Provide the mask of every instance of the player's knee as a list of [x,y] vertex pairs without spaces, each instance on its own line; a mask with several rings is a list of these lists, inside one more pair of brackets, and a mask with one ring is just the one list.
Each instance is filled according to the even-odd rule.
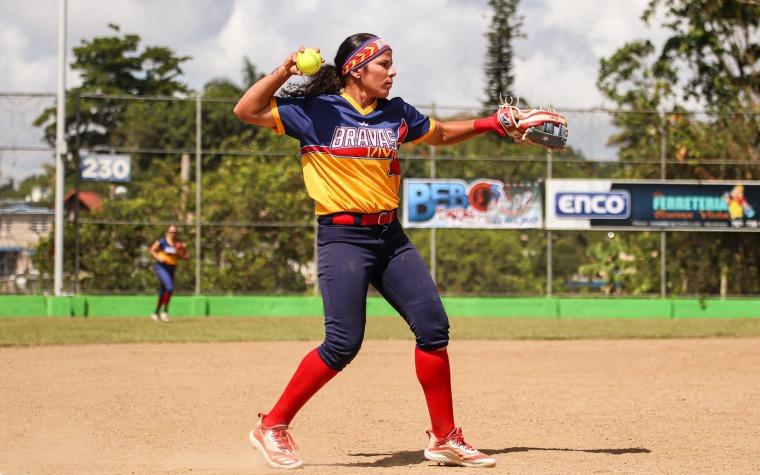
[[434,351],[446,347],[449,342],[448,328],[444,332],[441,328],[441,331],[421,335],[416,338],[416,343],[417,347],[424,351]]
[[318,349],[320,355],[327,365],[333,370],[340,371],[346,367],[357,355],[361,348],[362,340],[351,342],[336,342],[326,339]]
[[417,296],[414,302],[406,304],[404,309],[404,316],[415,336],[417,347],[425,351],[432,351],[446,347],[449,341],[449,320],[440,298],[436,292],[429,292],[425,295]]
[[446,347],[449,342],[449,327],[448,318],[431,321],[427,321],[418,325],[415,337],[417,347],[425,351],[434,351]]

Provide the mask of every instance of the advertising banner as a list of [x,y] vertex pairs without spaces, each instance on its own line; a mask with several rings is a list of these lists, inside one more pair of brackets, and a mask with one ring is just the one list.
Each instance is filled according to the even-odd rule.
[[562,179],[549,179],[546,183],[546,227],[551,230],[574,229],[649,229],[753,232],[759,230],[760,192],[760,182],[700,181],[659,181],[651,180],[629,181]]
[[489,179],[479,179],[469,182],[459,179],[405,179],[404,184],[404,217],[403,226],[410,228],[452,228],[497,229],[539,228],[543,227],[541,182],[529,180],[503,182]]

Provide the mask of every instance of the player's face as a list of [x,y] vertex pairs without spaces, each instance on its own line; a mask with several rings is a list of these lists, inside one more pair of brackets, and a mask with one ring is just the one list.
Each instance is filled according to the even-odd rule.
[[393,67],[392,52],[389,50],[379,56],[369,63],[363,70],[363,85],[368,94],[372,97],[383,98],[387,98],[390,92],[396,72]]

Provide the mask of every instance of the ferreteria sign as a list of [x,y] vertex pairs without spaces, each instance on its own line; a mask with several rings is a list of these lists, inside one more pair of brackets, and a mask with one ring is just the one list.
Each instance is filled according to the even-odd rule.
[[645,229],[754,232],[760,231],[760,181],[663,181],[645,180],[629,181],[562,179],[549,179],[546,183],[546,198],[545,221],[547,229]]

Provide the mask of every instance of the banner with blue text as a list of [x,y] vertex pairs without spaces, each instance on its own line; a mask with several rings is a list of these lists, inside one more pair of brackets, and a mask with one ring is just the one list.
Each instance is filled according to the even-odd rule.
[[461,228],[484,229],[516,229],[539,228],[543,226],[541,180],[502,181],[482,178],[468,182],[460,179],[404,179],[404,226],[410,228]]
[[563,179],[549,179],[546,183],[546,208],[545,212],[546,228],[552,230],[575,229],[632,229],[727,231],[751,232],[760,230],[758,212],[760,208],[760,181],[666,181],[644,180],[630,181]]

